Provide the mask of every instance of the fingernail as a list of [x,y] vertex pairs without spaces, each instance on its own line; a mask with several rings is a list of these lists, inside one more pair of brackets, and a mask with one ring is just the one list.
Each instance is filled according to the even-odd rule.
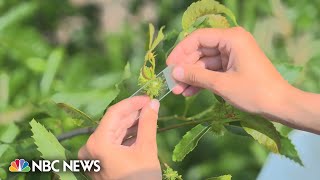
[[159,110],[160,104],[158,100],[155,99],[151,100],[150,105],[150,106],[154,111],[158,112]]
[[192,91],[188,90],[187,90],[183,92],[182,95],[187,97],[192,95]]
[[184,69],[181,67],[177,67],[175,68],[174,69],[172,74],[173,76],[176,80],[183,80],[184,76]]

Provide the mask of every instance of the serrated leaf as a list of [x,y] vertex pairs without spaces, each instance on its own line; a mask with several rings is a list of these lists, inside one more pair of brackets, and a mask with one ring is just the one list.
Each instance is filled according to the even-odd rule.
[[212,177],[205,180],[231,180],[232,178],[232,176],[230,175],[224,175],[222,176],[216,177]]
[[[32,138],[33,138],[38,150],[42,155],[40,156],[44,159],[49,160],[56,160],[54,159],[63,160],[67,160],[64,147],[59,143],[55,136],[44,127],[44,126],[37,122],[34,119],[30,122],[31,130],[33,134]],[[72,174],[74,173],[57,173],[60,177],[61,180],[76,180],[76,177]]]
[[292,84],[296,81],[303,69],[302,67],[292,65],[283,63],[274,63],[274,64],[276,68],[283,77],[286,80],[291,84]]
[[249,134],[256,140],[261,144],[268,148],[271,151],[275,153],[279,153],[281,147],[280,136],[280,135],[272,123],[260,117],[248,114],[249,113],[241,113],[240,117],[241,119],[240,123],[244,130]]
[[225,7],[225,6],[214,0],[203,0],[192,3],[184,13],[182,19],[182,26],[184,31],[187,31],[197,19],[203,16],[209,15],[212,14],[224,14],[228,16],[233,22],[236,25],[238,25],[235,17],[231,10]]
[[280,154],[283,155],[288,158],[294,161],[302,166],[303,166],[303,163],[300,158],[297,151],[289,138],[287,137],[282,136],[281,139],[281,145]]
[[93,120],[93,119],[83,112],[78,109],[76,109],[76,108],[64,103],[57,103],[57,106],[63,110],[69,115],[70,115],[70,117],[74,119],[78,119],[91,122],[91,123],[96,124],[97,124],[97,122]]
[[173,150],[173,155],[172,157],[173,161],[182,161],[188,153],[190,153],[197,145],[199,141],[211,128],[210,126],[204,126],[200,124],[199,124],[186,133],[181,140],[175,147],[174,152]]
[[65,151],[64,147],[59,143],[55,136],[44,127],[44,126],[37,122],[33,119],[30,123],[33,136],[32,136],[38,148],[39,152],[41,152],[42,156],[41,157],[45,159],[52,160],[57,159],[62,160],[66,160]]

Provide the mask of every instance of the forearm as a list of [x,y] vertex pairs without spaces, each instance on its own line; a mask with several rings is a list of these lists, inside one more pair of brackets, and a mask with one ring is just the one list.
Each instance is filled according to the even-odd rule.
[[315,133],[320,135],[320,95],[306,92],[300,90],[293,87],[290,87],[288,91],[279,97],[280,101],[277,104],[269,106],[266,110],[262,115],[270,119],[287,125],[294,128]]

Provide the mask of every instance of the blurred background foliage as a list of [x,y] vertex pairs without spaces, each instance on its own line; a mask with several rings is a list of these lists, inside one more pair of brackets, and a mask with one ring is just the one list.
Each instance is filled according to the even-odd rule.
[[[0,178],[17,179],[39,179],[50,178],[51,174],[15,175],[6,172],[9,162],[16,158],[34,159],[40,156],[30,138],[31,134],[28,122],[34,118],[56,135],[78,128],[86,122],[60,115],[48,115],[43,109],[52,109],[49,101],[63,102],[77,107],[98,120],[102,115],[105,109],[117,95],[117,90],[113,87],[121,80],[124,67],[129,61],[131,74],[126,87],[126,94],[133,93],[137,88],[137,78],[143,62],[149,21],[158,27],[165,25],[167,31],[181,28],[181,15],[193,1],[189,0],[164,0],[160,1],[138,0],[70,0],[51,1],[35,0],[0,0]],[[240,24],[253,34],[261,47],[270,59],[275,62],[286,62],[304,67],[294,85],[307,91],[320,93],[320,23],[320,0],[268,0],[264,1],[252,0],[225,0],[221,1],[234,12]],[[172,163],[171,158],[173,149],[189,127],[163,132],[158,137],[159,153],[163,161],[167,163],[182,174],[185,179],[199,179],[226,174],[232,174],[234,179],[255,179],[267,155],[267,151],[249,138],[227,134],[223,137],[206,136],[195,150],[181,163]],[[160,127],[164,127],[173,123],[164,117],[176,114],[183,114],[185,99],[179,96],[170,95],[162,101]],[[63,142],[64,147],[70,151],[71,157],[75,157],[79,148],[85,143],[88,136],[84,135]],[[198,112],[214,101],[204,97],[207,92],[203,92],[204,96],[192,104],[189,113]],[[160,52],[158,58],[158,70],[161,70],[165,63],[164,55]]]

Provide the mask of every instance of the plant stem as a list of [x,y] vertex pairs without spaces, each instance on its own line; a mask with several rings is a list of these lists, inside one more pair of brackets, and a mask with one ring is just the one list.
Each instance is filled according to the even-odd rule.
[[[176,119],[183,120],[188,120],[188,122],[177,124],[170,126],[162,128],[157,129],[157,133],[165,132],[166,131],[183,127],[187,126],[196,125],[206,122],[214,121],[214,117],[210,117],[202,120],[194,120],[195,117],[202,117],[202,115],[210,109],[212,110],[212,107],[211,107],[194,116],[186,118],[177,115],[165,117],[162,117],[162,120]],[[85,127],[87,128],[82,128],[78,129],[62,134],[56,138],[60,141],[61,141],[72,138],[79,135],[90,134],[94,132],[96,128],[97,127]],[[222,121],[219,121],[224,124],[225,123],[227,123],[239,121],[239,119],[226,119]],[[135,137],[134,132],[133,135],[130,137]]]
[[61,141],[72,138],[76,136],[88,134],[92,134],[95,131],[96,127],[87,127],[85,128],[75,129],[75,130],[62,134],[57,137],[58,141]]

